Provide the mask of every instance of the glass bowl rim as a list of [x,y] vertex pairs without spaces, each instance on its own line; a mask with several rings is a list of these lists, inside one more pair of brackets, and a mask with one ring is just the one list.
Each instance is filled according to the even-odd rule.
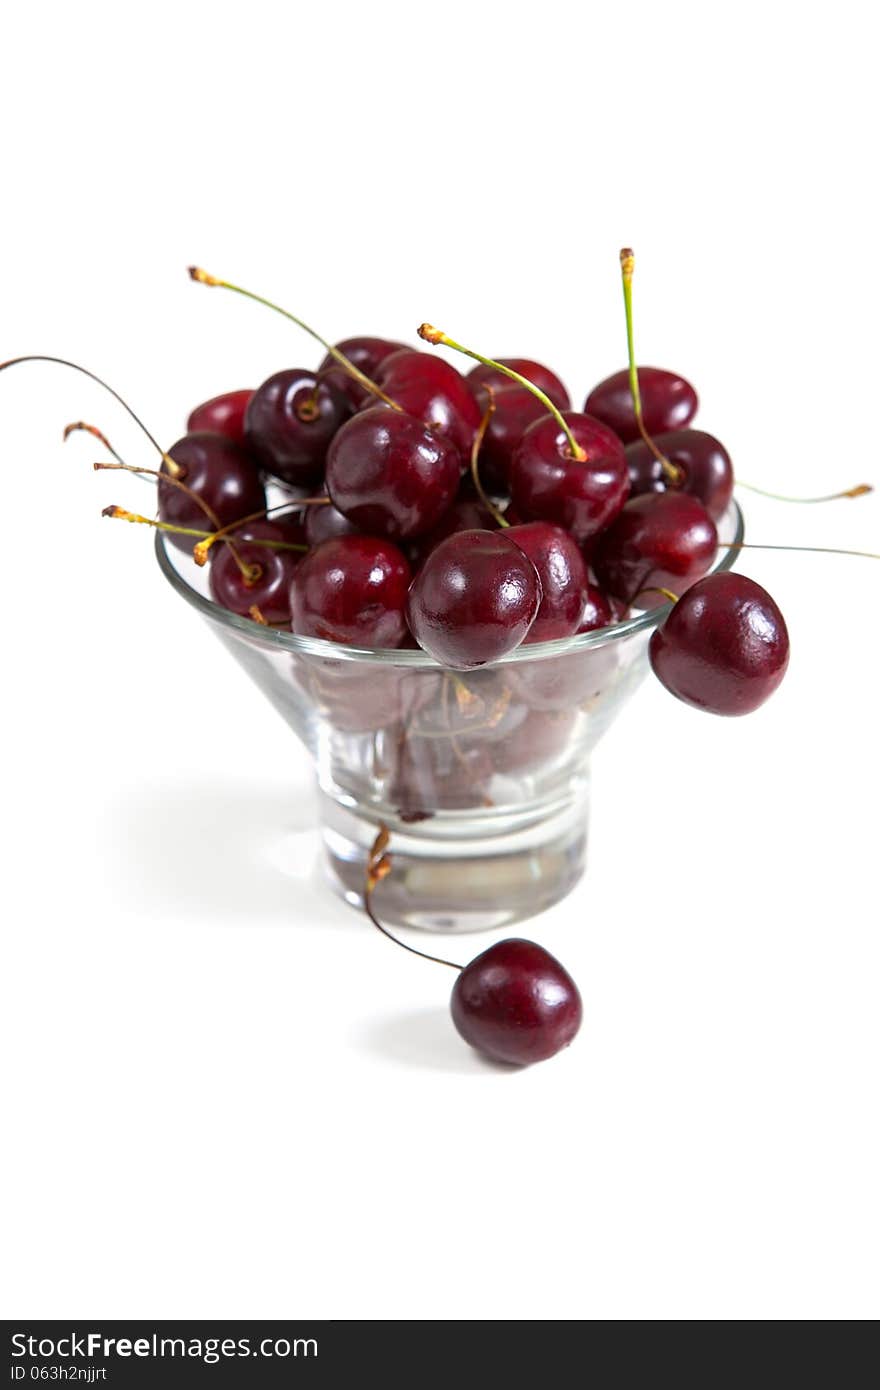
[[[421,649],[374,649],[343,645],[323,639],[304,637],[262,625],[222,607],[191,586],[178,571],[169,556],[169,545],[164,534],[157,530],[155,537],[155,551],[160,569],[174,590],[208,620],[232,631],[252,642],[258,639],[261,645],[294,654],[302,654],[334,661],[351,661],[379,665],[395,665],[426,669],[446,669]],[[607,644],[649,629],[659,624],[674,605],[667,602],[632,618],[589,632],[547,642],[521,645],[496,661],[487,664],[493,666],[546,659]],[[725,542],[723,552],[707,573],[724,573],[733,567],[745,534],[744,516],[738,502],[732,498],[722,520],[732,514],[734,522],[734,536],[731,542]]]

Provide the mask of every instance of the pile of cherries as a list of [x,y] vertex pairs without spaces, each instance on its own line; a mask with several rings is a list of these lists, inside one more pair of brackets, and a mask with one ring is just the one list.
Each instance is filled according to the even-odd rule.
[[[577,411],[557,373],[530,358],[483,358],[426,324],[418,332],[429,345],[444,344],[477,360],[467,376],[433,353],[377,337],[353,337],[331,346],[317,368],[287,367],[255,389],[227,391],[192,410],[185,435],[165,452],[158,476],[159,523],[172,541],[210,565],[209,589],[215,602],[237,614],[305,636],[362,648],[421,647],[445,669],[465,671],[488,666],[521,645],[564,639],[620,621],[632,608],[674,603],[649,645],[653,670],[674,695],[702,709],[726,715],[753,711],[779,685],[788,663],[789,642],[783,617],[769,593],[739,573],[708,573],[720,545],[716,525],[731,501],[734,479],[729,453],[713,435],[692,427],[698,404],[695,388],[673,371],[635,367],[632,339],[632,252],[621,252],[630,367],[595,385]],[[460,972],[451,997],[454,1023],[469,1043],[496,1060],[520,1064],[549,1057],[573,1040],[583,1013],[576,985],[557,960],[535,942],[515,939],[498,942],[465,967],[428,955]],[[367,864],[365,907],[374,924],[371,892],[392,867],[383,826]],[[277,306],[194,268],[192,278]],[[268,507],[267,481],[285,494],[282,506]],[[548,696],[554,722],[568,713]]]

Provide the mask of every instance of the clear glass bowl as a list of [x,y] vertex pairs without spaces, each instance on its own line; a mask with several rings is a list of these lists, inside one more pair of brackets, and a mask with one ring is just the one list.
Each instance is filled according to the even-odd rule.
[[[646,674],[648,637],[669,610],[668,603],[605,629],[564,640],[521,647],[497,663],[466,673],[447,671],[420,650],[360,650],[262,627],[215,604],[207,594],[207,572],[156,532],[156,552],[160,568],[177,593],[198,611],[275,707],[313,756],[319,786],[323,836],[332,887],[349,902],[360,905],[366,855],[382,822],[391,830],[394,870],[381,886],[381,910],[387,922],[438,930],[475,930],[511,924],[545,909],[568,893],[583,873],[586,855],[590,752]],[[744,533],[741,509],[733,502],[718,526],[721,541],[741,542]],[[721,548],[714,569],[728,570],[738,552]]]

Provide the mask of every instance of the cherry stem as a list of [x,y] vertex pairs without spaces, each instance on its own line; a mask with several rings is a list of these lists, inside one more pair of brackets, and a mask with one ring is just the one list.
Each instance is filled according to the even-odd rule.
[[426,960],[460,971],[464,969],[463,965],[424,952],[402,941],[380,922],[372,906],[372,893],[379,883],[390,873],[392,865],[391,856],[386,852],[390,841],[390,832],[385,824],[380,822],[380,828],[367,859],[364,892],[364,909],[370,921],[383,935],[400,947]]
[[[164,532],[188,536],[201,540],[214,535],[215,533],[177,525],[129,511],[119,506],[111,505],[103,509],[102,516],[118,519],[145,525]],[[308,551],[308,546],[301,544],[254,537],[247,541],[248,545],[261,546],[273,550],[297,552],[303,553]]]
[[319,334],[302,320],[290,312],[266,298],[232,283],[211,275],[199,267],[191,266],[187,268],[191,279],[198,283],[211,287],[220,287],[240,295],[281,315],[294,323],[313,338],[318,341],[340,366],[362,386],[389,406],[399,412],[404,413],[402,407],[390,398],[343,353]]
[[785,551],[807,553],[833,554],[880,560],[880,553],[845,548],[787,545],[776,545],[740,542],[738,543],[720,541],[716,543],[721,547],[738,550],[745,549],[756,549],[772,551]]
[[491,385],[486,384],[485,388],[488,394],[488,403],[475,436],[471,452],[470,465],[471,477],[478,496],[484,506],[502,528],[508,528],[510,524],[485,492],[479,474],[478,458],[487,430],[496,407],[495,400],[495,393]]
[[660,463],[668,482],[674,486],[679,486],[684,479],[681,470],[670,462],[659,449],[648,432],[644,424],[637,369],[634,349],[632,299],[632,280],[635,262],[634,253],[630,248],[623,248],[620,253],[620,258],[625,308],[630,391],[635,416],[640,435],[652,454]]
[[657,593],[666,598],[669,602],[674,604],[679,601],[679,596],[669,589],[662,586],[646,586],[637,593],[633,600],[634,605],[642,594]]
[[258,605],[254,604],[249,607],[249,615],[254,622],[261,626],[267,627],[270,625],[262,613]]
[[[228,537],[243,525],[268,517],[282,511],[294,511],[301,507],[313,505],[325,505],[329,503],[329,496],[319,498],[301,499],[296,502],[285,502],[270,508],[266,508],[238,519],[217,530],[195,545],[193,549],[193,558],[196,564],[201,567],[207,562],[209,552],[213,544]],[[300,546],[300,550],[307,551],[308,546]],[[231,548],[234,543],[230,540]]]
[[123,398],[116,391],[97,375],[76,363],[53,356],[39,354],[19,357],[0,363],[0,372],[16,365],[32,362],[40,362],[53,363],[81,373],[100,386],[118,402],[144,434],[162,458],[171,476],[180,477],[183,472],[181,466],[166,453],[152,434]]
[[810,504],[823,503],[836,500],[857,498],[871,493],[875,490],[872,485],[862,483],[846,490],[832,494],[810,497],[798,497],[781,494],[766,490],[753,484],[737,479],[737,486],[741,487],[768,498],[788,503]]
[[532,382],[516,371],[476,352],[462,345],[440,330],[427,323],[422,323],[418,329],[418,335],[425,341],[433,345],[443,345],[466,355],[476,361],[497,371],[518,383],[539,400],[556,420],[567,439],[571,458],[579,462],[586,462],[587,454],[577,442],[569,426],[561,412],[545,393]]

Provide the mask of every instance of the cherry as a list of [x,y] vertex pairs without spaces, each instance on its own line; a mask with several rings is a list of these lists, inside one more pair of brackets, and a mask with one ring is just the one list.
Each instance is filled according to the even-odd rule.
[[583,609],[575,632],[582,633],[597,630],[623,620],[626,615],[626,607],[617,604],[593,584],[588,583],[585,591]]
[[494,766],[499,773],[514,774],[545,770],[548,764],[562,753],[568,744],[578,717],[577,709],[566,708],[546,711],[534,709],[528,711],[514,738],[509,738],[491,747],[491,755]]
[[582,1022],[582,1004],[576,985],[560,963],[541,946],[525,939],[512,938],[494,944],[462,969],[452,991],[451,1008],[453,1021],[461,1036],[479,1051],[496,1060],[518,1066],[545,1060],[572,1042]]
[[[228,545],[218,544],[213,547],[209,581],[211,596],[220,605],[242,616],[249,616],[254,605],[268,624],[288,625],[291,618],[290,589],[295,568],[302,558],[300,554],[251,543],[237,533],[235,537],[237,556],[233,554]],[[285,528],[264,522],[256,526],[256,534],[263,539],[287,540]],[[240,561],[251,571],[251,577],[245,578]]]
[[480,409],[464,377],[447,362],[419,350],[405,349],[389,355],[380,365],[376,374],[377,383],[393,401],[405,411],[429,425],[433,431],[451,440],[464,460],[468,458],[480,420]]
[[514,542],[534,564],[541,582],[542,598],[538,613],[524,641],[529,644],[567,637],[576,631],[583,616],[589,590],[586,566],[576,543],[568,533],[552,523],[536,521],[507,528],[505,538]]
[[305,524],[305,536],[309,546],[315,546],[327,539],[344,535],[357,534],[359,529],[332,504],[321,506],[312,506],[306,509]]
[[681,429],[652,436],[657,450],[680,472],[680,481],[673,484],[667,478],[662,464],[644,440],[639,439],[625,447],[632,495],[641,495],[674,487],[701,500],[714,520],[718,520],[726,511],[733,493],[734,477],[730,457],[723,445],[712,435],[700,430]]
[[495,526],[495,518],[485,505],[474,495],[461,495],[431,530],[417,538],[410,546],[410,556],[414,569],[418,568],[427,556],[439,543],[450,535],[461,531],[478,529],[489,530]]
[[[513,454],[527,428],[537,420],[548,417],[543,403],[524,387],[515,386],[502,377],[507,387],[498,390],[494,398],[494,406],[481,447],[479,459],[480,474],[488,487],[503,491],[508,489]],[[478,388],[476,394],[481,404],[485,405],[486,391]]]
[[540,388],[560,410],[568,410],[571,405],[569,393],[557,375],[548,368],[530,359],[520,358],[496,358],[497,366],[492,366],[487,363],[480,363],[468,373],[467,379],[475,388],[487,384],[497,391],[517,389],[514,383],[497,367],[508,367]]
[[253,394],[253,389],[242,389],[216,396],[196,407],[191,413],[187,422],[187,433],[208,431],[223,434],[239,445],[244,445],[244,419],[247,406]]
[[[638,367],[638,378],[645,427],[651,435],[687,427],[698,409],[698,397],[693,387],[682,377],[667,370],[649,367]],[[629,372],[624,368],[599,383],[587,397],[584,408],[585,412],[601,420],[627,444],[639,438],[640,432],[631,397]]]
[[453,502],[461,474],[461,458],[451,442],[410,414],[395,413],[379,405],[353,415],[336,434],[327,453],[326,487],[334,504],[359,530],[396,539],[408,538],[425,532],[435,525]]
[[[265,493],[258,469],[247,453],[225,436],[216,433],[200,432],[183,436],[167,453],[180,468],[179,480],[204,504],[204,508],[193,498],[162,476],[168,472],[168,464],[163,462],[158,485],[159,516],[162,520],[178,526],[210,531],[224,527],[242,517],[264,509],[266,505]],[[192,538],[169,533],[169,539],[181,549],[192,550]]]
[[419,737],[403,726],[398,733],[393,761],[393,771],[388,788],[388,798],[402,820],[419,820],[440,811],[469,809],[489,805],[488,785],[494,771],[488,748],[480,744],[462,747],[449,738]]
[[[631,604],[647,588],[667,588],[679,593],[703,576],[711,564],[717,549],[717,533],[715,525],[702,502],[685,494],[669,492],[640,496],[628,501],[615,522],[599,539],[593,559],[593,567],[602,589]],[[655,595],[647,595],[639,602],[645,607],[656,606]]]
[[407,605],[408,622],[418,644],[441,664],[458,670],[491,663],[517,647],[525,638],[540,608],[542,586],[534,565],[524,552],[502,533],[474,529],[449,536],[428,555],[412,584]]
[[341,425],[351,414],[352,406],[346,395],[334,384],[303,368],[293,368],[274,374],[254,392],[245,416],[245,432],[247,445],[266,471],[294,486],[307,486],[320,480],[329,444]]
[[[380,364],[393,353],[409,350],[404,344],[374,337],[352,337],[334,344],[335,351],[342,354],[368,377],[373,378]],[[329,351],[321,361],[318,372],[323,379],[329,380],[347,394],[355,409],[370,398],[370,392],[344,369],[338,365],[338,360]]]
[[778,687],[788,666],[789,638],[784,618],[773,598],[759,585],[740,573],[716,573],[698,581],[676,602],[664,625],[653,633],[650,644],[650,663],[659,680],[678,698],[698,708],[721,715],[742,715],[757,709]]
[[[294,658],[294,677],[320,708],[322,717],[339,733],[385,733],[392,739],[401,720],[409,722],[420,704],[431,698],[430,683],[423,672],[402,670],[393,666],[372,668],[366,682],[362,663],[300,654]],[[377,769],[376,776],[385,779],[388,775],[387,760],[383,759],[381,770]]]
[[363,647],[397,648],[406,635],[405,605],[411,574],[409,563],[401,551],[387,540],[353,535],[327,540],[308,553],[296,569],[291,586],[292,629],[295,634]]
[[570,532],[579,543],[585,541],[608,526],[621,510],[629,493],[629,478],[623,446],[614,434],[598,420],[576,412],[566,412],[563,418],[586,459],[572,458],[568,440],[554,419],[545,417],[536,421],[526,430],[514,452],[510,470],[510,484],[513,504],[521,516],[553,522]]

